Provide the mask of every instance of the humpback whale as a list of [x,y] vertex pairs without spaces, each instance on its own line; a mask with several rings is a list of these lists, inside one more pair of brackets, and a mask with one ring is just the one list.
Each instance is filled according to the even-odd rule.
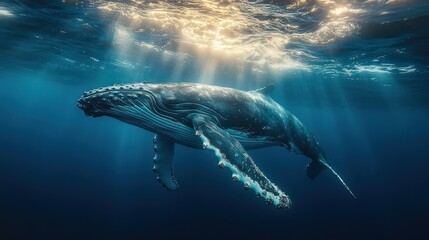
[[324,169],[330,170],[341,182],[354,198],[353,193],[327,161],[326,155],[313,135],[306,129],[298,118],[274,101],[269,95],[275,89],[273,84],[260,89],[251,91],[243,91],[235,89],[196,83],[150,83],[144,82],[109,86],[96,89],[83,93],[77,104],[86,115],[94,117],[109,116],[119,120],[145,129],[155,134],[153,141],[155,154],[153,171],[158,175],[157,180],[166,188],[170,190],[178,190],[178,185],[173,173],[172,165],[175,143],[198,149],[208,149],[213,151],[219,160],[218,167],[231,169],[233,180],[242,182],[245,190],[253,189],[256,195],[265,199],[267,204],[272,204],[278,208],[289,208],[291,204],[290,198],[277,186],[268,179],[255,163],[246,150],[275,146],[286,147],[289,151],[297,150],[311,160],[306,169],[308,177],[314,179]]

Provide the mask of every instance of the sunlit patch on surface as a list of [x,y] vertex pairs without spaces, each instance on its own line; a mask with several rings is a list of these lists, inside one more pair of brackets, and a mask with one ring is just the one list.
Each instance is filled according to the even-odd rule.
[[[171,54],[189,54],[203,61],[202,69],[205,75],[215,72],[220,62],[229,61],[239,67],[248,66],[256,72],[280,72],[292,69],[309,70],[307,60],[317,58],[310,53],[300,49],[287,47],[293,41],[301,41],[316,44],[325,44],[347,36],[358,28],[351,20],[354,14],[361,13],[361,10],[340,6],[331,1],[320,1],[320,6],[313,6],[309,12],[328,11],[328,19],[320,23],[318,28],[310,31],[306,30],[302,26],[309,14],[305,8],[308,3],[302,0],[286,6],[267,4],[260,1],[226,1],[202,0],[200,1],[174,2],[166,1],[152,2],[134,1],[132,6],[123,3],[111,2],[102,3],[98,8],[103,12],[118,17],[117,24],[121,25],[134,34],[135,42],[142,47],[144,51],[151,50]],[[143,37],[151,34],[157,36],[147,39]]]
[[361,9],[355,9],[343,6],[339,6],[341,7],[336,7],[336,8],[330,11],[330,15],[333,16],[339,17],[340,16],[346,17],[350,17],[350,15],[355,14],[364,13],[365,11]]
[[9,11],[9,10],[5,8],[0,6],[0,17],[5,16],[3,17],[8,17],[13,16],[13,13]]

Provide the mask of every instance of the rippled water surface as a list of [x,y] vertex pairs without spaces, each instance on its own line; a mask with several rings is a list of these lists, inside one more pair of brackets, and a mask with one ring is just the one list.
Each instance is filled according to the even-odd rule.
[[127,75],[122,81],[195,81],[212,83],[220,81],[226,85],[241,87],[261,85],[272,82],[278,82],[293,101],[298,101],[295,96],[299,89],[296,85],[310,88],[317,84],[319,94],[324,94],[324,98],[310,99],[314,102],[338,103],[340,95],[344,93],[352,104],[363,104],[372,105],[390,101],[403,105],[427,104],[425,77],[428,71],[427,26],[429,5],[426,1],[384,0],[354,1],[225,1],[199,0],[194,1],[7,1],[0,4],[1,48],[0,67],[6,70],[19,69],[38,71],[43,70],[55,75],[59,82],[78,84],[89,81],[97,76],[115,74],[116,78]]
[[[428,163],[429,117],[429,2],[422,0],[277,0],[75,1],[2,1],[0,5],[0,192],[0,239],[11,239],[87,239],[154,239],[194,237],[204,238],[267,239],[364,239],[418,239],[425,231],[429,197],[426,192]],[[295,204],[286,212],[270,208],[230,180],[229,173],[218,171],[212,152],[177,147],[175,169],[181,188],[178,192],[169,192],[159,186],[151,172],[153,150],[151,133],[107,118],[93,119],[87,117],[74,105],[83,91],[107,85],[140,81],[163,82],[197,82],[250,90],[273,84],[277,86],[272,97],[299,118],[323,145],[334,166],[358,196],[357,200],[351,199],[328,172],[312,182],[307,179],[304,170],[308,160],[283,149],[267,148],[250,153],[267,175],[290,195]]]

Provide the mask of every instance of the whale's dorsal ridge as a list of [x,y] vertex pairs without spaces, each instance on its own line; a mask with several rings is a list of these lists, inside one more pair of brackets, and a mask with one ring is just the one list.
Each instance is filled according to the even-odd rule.
[[276,86],[275,84],[269,84],[264,87],[254,90],[252,91],[268,96],[275,90]]

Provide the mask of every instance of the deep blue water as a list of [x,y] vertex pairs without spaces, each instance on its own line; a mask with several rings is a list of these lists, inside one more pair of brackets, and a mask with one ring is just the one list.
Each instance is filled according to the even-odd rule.
[[[213,1],[0,1],[0,239],[194,239],[426,239],[428,235],[429,133],[429,50],[429,3],[417,0],[327,1]],[[199,82],[248,90],[274,83],[277,87],[272,97],[298,117],[320,142],[333,165],[357,196],[354,200],[331,173],[325,172],[312,182],[305,174],[308,158],[275,147],[252,151],[250,155],[267,176],[291,197],[292,207],[285,211],[269,206],[231,179],[230,171],[217,168],[217,160],[212,152],[177,146],[174,163],[175,175],[181,189],[172,193],[160,186],[152,172],[153,144],[152,133],[107,117],[95,119],[85,116],[75,103],[84,90],[113,84],[139,81],[168,82]]]

